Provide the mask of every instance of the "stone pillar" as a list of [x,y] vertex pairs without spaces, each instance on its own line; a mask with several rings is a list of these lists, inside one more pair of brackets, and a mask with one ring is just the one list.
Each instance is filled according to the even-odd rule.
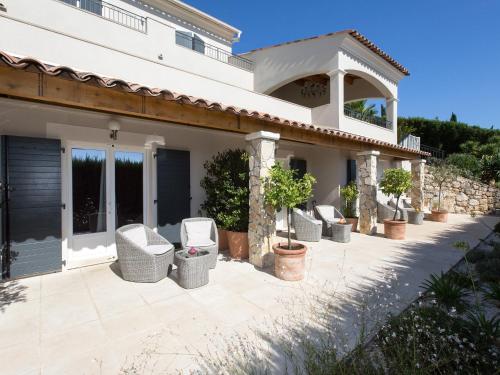
[[280,134],[263,131],[249,134],[245,137],[247,144],[247,150],[249,154],[249,166],[250,170],[249,181],[250,192],[249,201],[249,226],[248,230],[249,248],[249,257],[250,263],[258,267],[266,267],[273,264],[273,257],[272,246],[276,228],[275,217],[276,215],[274,209],[265,205],[264,200],[264,185],[262,179],[268,176],[269,171],[275,162],[275,153],[277,142],[280,138]]
[[424,209],[424,194],[425,172],[425,168],[426,160],[422,159],[410,160],[411,166],[412,182],[412,186],[410,194],[411,202],[413,207],[421,210],[422,212]]
[[357,154],[357,170],[359,189],[359,223],[360,233],[371,235],[376,234],[377,230],[377,158],[381,153],[377,151],[366,151]]
[[341,69],[337,69],[328,73],[330,77],[330,108],[331,122],[335,128],[339,129],[341,124],[344,117],[344,79],[346,72]]

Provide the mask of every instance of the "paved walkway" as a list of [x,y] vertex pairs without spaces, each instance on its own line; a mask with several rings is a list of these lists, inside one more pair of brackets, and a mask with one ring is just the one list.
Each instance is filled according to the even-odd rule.
[[[215,270],[210,271],[210,284],[196,290],[184,290],[175,283],[175,275],[155,284],[135,284],[124,281],[116,274],[114,265],[107,264],[0,284],[0,374],[112,374],[125,373],[174,373],[196,368],[196,351],[218,350],[213,343],[213,337],[227,337],[236,332],[244,335],[274,317],[287,315],[290,300],[300,304],[302,299],[325,288],[348,295],[360,296],[380,286],[388,272],[398,277],[398,283],[391,295],[406,301],[416,297],[421,282],[431,274],[448,269],[458,261],[462,255],[460,251],[453,248],[454,241],[465,240],[475,245],[479,239],[487,235],[499,218],[493,217],[471,217],[460,215],[450,215],[449,224],[427,222],[422,226],[408,225],[407,241],[392,241],[379,236],[371,237],[354,233],[350,244],[340,244],[325,240],[318,243],[310,243],[307,259],[307,275],[305,281],[290,283],[276,279],[270,270],[262,271],[245,262],[230,261],[221,254]],[[341,321],[351,324],[357,318],[346,308]]]

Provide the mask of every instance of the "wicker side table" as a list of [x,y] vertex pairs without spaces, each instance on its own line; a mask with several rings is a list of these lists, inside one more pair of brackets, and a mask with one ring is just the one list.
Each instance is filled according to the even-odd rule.
[[209,280],[210,253],[207,251],[198,251],[197,256],[188,256],[188,252],[184,250],[175,253],[175,263],[177,266],[177,281],[180,286],[186,289],[191,289],[200,287],[207,284]]
[[351,238],[352,224],[331,223],[331,227],[332,235],[331,234],[331,239],[336,242],[346,243],[350,242]]

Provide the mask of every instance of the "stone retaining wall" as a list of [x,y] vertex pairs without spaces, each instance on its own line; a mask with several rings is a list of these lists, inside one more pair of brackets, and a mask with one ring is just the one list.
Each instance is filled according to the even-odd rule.
[[[494,186],[490,186],[477,181],[472,180],[462,177],[456,177],[453,182],[443,184],[442,203],[442,207],[453,213],[482,214],[487,214],[491,213],[496,209],[500,209],[500,190]],[[433,181],[432,177],[429,173],[428,169],[426,168],[425,182],[424,187],[424,208],[430,208],[434,199],[437,203],[438,187]]]

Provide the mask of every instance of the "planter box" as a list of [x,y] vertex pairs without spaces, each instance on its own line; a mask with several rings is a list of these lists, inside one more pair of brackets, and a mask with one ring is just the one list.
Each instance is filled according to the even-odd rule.
[[439,211],[437,210],[432,210],[431,213],[431,217],[433,221],[439,222],[446,223],[448,219],[448,211],[444,210]]
[[420,211],[420,212],[408,210],[408,223],[418,225],[422,225],[424,220],[424,212]]
[[227,231],[228,245],[231,258],[238,259],[249,259],[249,251],[248,232],[239,232]]
[[332,234],[331,239],[336,242],[346,243],[350,242],[351,238],[352,224],[346,224],[332,223],[331,230],[332,230]]
[[356,218],[346,218],[347,223],[352,224],[352,232],[357,232],[357,230],[359,218],[355,217]]

